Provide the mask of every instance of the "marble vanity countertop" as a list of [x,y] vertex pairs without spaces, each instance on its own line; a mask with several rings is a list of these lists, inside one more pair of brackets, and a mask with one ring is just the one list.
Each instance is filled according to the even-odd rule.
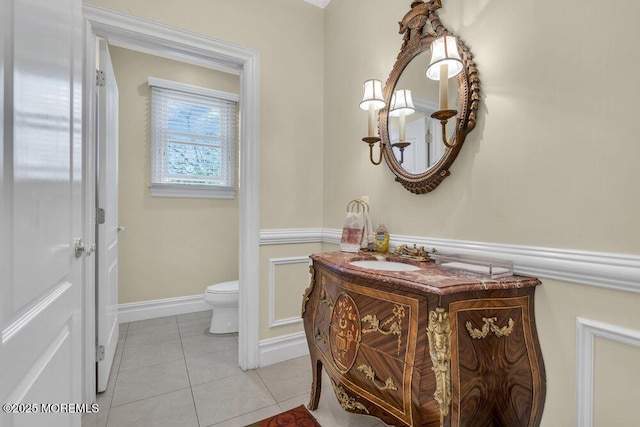
[[[460,292],[522,288],[536,286],[541,283],[537,278],[517,275],[495,279],[484,278],[476,275],[460,273],[438,267],[433,261],[415,261],[393,254],[329,252],[310,255],[312,260],[338,273],[365,280],[378,281],[390,284],[406,286],[440,295],[445,295]],[[410,264],[421,269],[414,271],[394,271],[378,270],[353,266],[351,262],[361,260],[374,260],[400,262]]]

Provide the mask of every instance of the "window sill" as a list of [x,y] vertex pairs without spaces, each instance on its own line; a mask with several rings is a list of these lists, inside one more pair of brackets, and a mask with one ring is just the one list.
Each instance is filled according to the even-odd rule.
[[211,187],[194,185],[180,184],[151,184],[150,188],[152,197],[192,198],[226,199],[234,199],[236,191],[234,187]]

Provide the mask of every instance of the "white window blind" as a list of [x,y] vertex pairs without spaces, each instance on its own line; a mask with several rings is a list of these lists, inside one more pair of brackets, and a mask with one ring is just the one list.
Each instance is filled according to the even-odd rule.
[[150,77],[149,82],[152,93],[151,117],[152,135],[152,165],[151,188],[153,196],[182,197],[200,197],[233,198],[235,195],[237,123],[237,95],[192,86]]

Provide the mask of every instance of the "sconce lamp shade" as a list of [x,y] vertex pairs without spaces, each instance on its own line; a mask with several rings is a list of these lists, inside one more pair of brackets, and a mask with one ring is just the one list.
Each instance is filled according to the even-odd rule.
[[412,115],[415,111],[415,108],[412,99],[411,90],[401,89],[396,91],[392,97],[390,110],[389,115],[395,117],[399,117],[403,112],[405,116]]
[[426,76],[432,80],[440,80],[440,73],[441,69],[440,65],[447,64],[448,73],[447,78],[454,77],[462,71],[463,65],[457,45],[457,38],[454,36],[447,35],[438,38],[433,41],[431,45],[432,54],[431,61],[426,70]]
[[369,110],[370,105],[373,106],[373,110],[379,110],[384,108],[385,104],[382,91],[382,84],[380,80],[371,79],[364,82],[364,94],[362,102],[360,104],[360,108],[364,110]]

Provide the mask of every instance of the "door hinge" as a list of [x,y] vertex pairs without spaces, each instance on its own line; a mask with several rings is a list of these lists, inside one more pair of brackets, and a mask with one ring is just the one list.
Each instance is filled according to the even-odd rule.
[[96,224],[104,224],[105,222],[105,210],[101,208],[97,208],[96,213]]
[[106,83],[106,80],[104,71],[100,70],[96,70],[96,86],[103,87],[105,87]]
[[105,347],[101,345],[96,347],[96,361],[99,362],[104,360],[105,356]]

